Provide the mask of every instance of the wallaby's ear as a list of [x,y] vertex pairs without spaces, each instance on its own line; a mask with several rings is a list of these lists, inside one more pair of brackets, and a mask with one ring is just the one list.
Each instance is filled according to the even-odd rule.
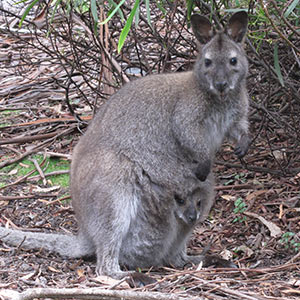
[[199,14],[195,14],[191,16],[191,21],[192,27],[194,34],[197,39],[201,44],[205,44],[213,37],[214,33],[212,26],[209,20],[205,17],[199,15]]
[[230,18],[225,32],[236,42],[238,43],[242,42],[247,30],[248,20],[248,14],[244,11],[240,11],[231,16],[231,18]]

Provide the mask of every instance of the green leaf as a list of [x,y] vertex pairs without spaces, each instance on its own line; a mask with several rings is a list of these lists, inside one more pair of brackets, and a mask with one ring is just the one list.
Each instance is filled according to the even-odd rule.
[[123,46],[126,38],[128,34],[132,24],[133,20],[134,17],[137,10],[139,6],[140,0],[136,0],[133,8],[124,27],[121,32],[118,44],[118,53],[120,53],[121,49]]
[[135,25],[136,29],[138,26],[140,14],[139,13],[140,9],[139,11],[139,5],[138,5],[135,15]]
[[223,11],[227,12],[232,13],[243,11],[248,12],[248,9],[234,8],[230,9],[224,9]]
[[147,17],[147,21],[151,28],[153,29],[151,22],[151,15],[150,6],[150,2],[149,0],[145,0],[146,10]]
[[156,4],[157,6],[161,11],[165,16],[167,13],[166,9],[164,8],[160,0],[156,0]]
[[286,19],[295,8],[299,3],[299,0],[294,0],[291,4],[287,9],[285,13],[284,12],[284,16]]
[[126,0],[122,0],[114,9],[111,13],[104,21],[100,23],[100,25],[104,25],[105,24],[113,17],[123,4],[125,1]]
[[32,8],[39,0],[35,0],[31,2],[31,3],[26,9],[24,13],[21,18],[20,22],[19,23],[19,27],[20,29],[25,19],[29,12]]
[[275,71],[280,83],[282,86],[283,87],[285,86],[283,78],[280,67],[279,63],[278,52],[278,46],[276,42],[274,45],[274,65]]
[[58,7],[62,0],[57,0],[54,7],[51,17],[50,21],[50,25],[52,23],[56,12]]
[[17,5],[21,3],[25,3],[30,1],[28,0],[20,0],[20,1],[13,3],[13,5]]
[[[117,9],[117,11],[122,21],[124,21],[125,17],[124,19],[124,15],[122,11],[116,2],[112,0],[108,0],[108,1],[112,7],[117,8],[115,7],[119,7]],[[113,10],[112,13],[114,12]]]
[[98,21],[98,14],[96,0],[91,0],[91,11],[93,18],[96,24]]
[[187,20],[190,21],[192,11],[194,2],[193,0],[188,0],[186,1],[187,9]]

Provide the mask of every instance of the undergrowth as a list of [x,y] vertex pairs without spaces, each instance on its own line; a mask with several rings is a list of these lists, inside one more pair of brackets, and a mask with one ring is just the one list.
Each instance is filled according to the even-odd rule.
[[[40,154],[36,154],[29,157],[23,160],[19,163],[16,163],[2,169],[1,173],[0,187],[2,187],[9,183],[14,181],[20,178],[25,176],[31,172],[36,169],[33,160],[36,160],[41,168],[41,169],[45,175],[48,173],[53,172],[64,170],[68,170],[70,166],[70,162],[69,161],[57,158],[44,157],[44,156]],[[53,185],[68,188],[69,184],[69,174],[60,174],[58,175],[46,176],[46,177],[47,185],[51,186]],[[37,170],[29,176],[27,180],[31,181],[33,178],[33,182],[43,185],[42,179],[36,180],[35,179],[39,174]]]

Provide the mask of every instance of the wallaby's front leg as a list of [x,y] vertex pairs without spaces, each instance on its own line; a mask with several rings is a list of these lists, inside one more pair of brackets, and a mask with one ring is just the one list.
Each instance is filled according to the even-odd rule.
[[236,122],[233,124],[228,132],[229,138],[231,138],[236,144],[234,151],[238,158],[241,158],[245,156],[247,152],[251,142],[249,135],[248,112],[248,96],[245,90],[243,90],[241,94],[241,103],[239,112],[239,116]]
[[239,158],[243,158],[247,153],[251,140],[248,134],[243,134],[239,140],[238,141],[234,150],[234,152],[237,156]]
[[184,157],[191,161],[192,161],[191,166],[192,170],[197,178],[201,181],[205,181],[210,172],[212,167],[212,163],[211,152],[207,143],[204,139],[205,135],[205,129],[200,123],[199,118],[199,114],[195,113],[190,115],[181,111],[182,107],[178,106],[178,111],[174,113],[173,120],[173,132],[176,142],[180,149]]
[[211,170],[211,160],[204,160],[206,161],[198,162],[197,161],[197,165],[194,172],[195,172],[196,177],[201,181],[205,181],[209,174]]

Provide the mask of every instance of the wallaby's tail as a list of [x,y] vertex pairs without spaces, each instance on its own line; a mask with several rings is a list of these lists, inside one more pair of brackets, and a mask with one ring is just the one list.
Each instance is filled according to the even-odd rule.
[[51,252],[55,252],[59,254],[63,257],[76,258],[87,256],[91,256],[93,253],[91,248],[83,244],[79,237],[72,235],[57,234],[47,233],[31,232],[27,232],[0,227],[0,240],[13,246],[20,246],[25,249],[38,249],[42,248],[47,250]]

